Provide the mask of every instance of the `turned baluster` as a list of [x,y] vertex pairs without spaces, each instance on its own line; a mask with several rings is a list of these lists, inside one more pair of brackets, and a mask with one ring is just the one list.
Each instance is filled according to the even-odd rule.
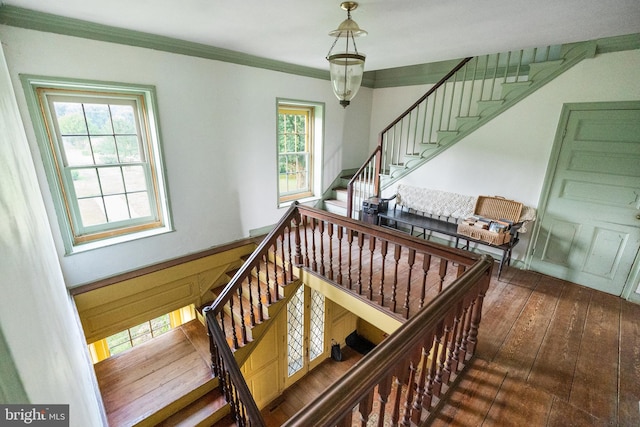
[[447,382],[449,377],[445,369],[445,366],[447,358],[447,344],[450,338],[451,334],[451,326],[452,320],[448,317],[445,321],[443,339],[441,345],[440,354],[438,360],[438,368],[436,372],[435,380],[433,386],[433,396],[439,397],[441,389],[443,384]]
[[419,302],[419,309],[423,308],[426,294],[426,283],[428,272],[430,268],[431,264],[431,254],[424,254],[422,267],[423,273],[422,283],[421,294]]
[[301,217],[299,211],[297,211],[294,217],[295,231],[294,239],[295,247],[295,260],[296,266],[301,266],[303,262],[302,258],[301,249],[301,238],[300,234],[301,222]]
[[440,261],[439,274],[439,280],[438,293],[442,292],[443,287],[444,279],[447,273],[448,262],[449,261],[441,257]]
[[380,288],[379,304],[384,307],[384,290],[385,270],[386,258],[388,246],[388,241],[382,239],[380,251],[381,253],[380,278]]
[[467,340],[467,350],[469,354],[474,355],[477,343],[477,338],[479,325],[481,321],[483,300],[490,279],[486,279],[486,283],[484,287],[480,290],[477,297],[473,308],[470,326],[469,334]]
[[351,291],[352,287],[352,271],[351,273],[352,267],[352,246],[353,242],[354,232],[351,228],[347,230],[348,253],[348,286]]
[[[249,317],[250,317],[251,326],[254,327],[256,323],[255,318],[255,313],[253,301],[252,277],[250,273],[247,278],[248,285],[250,313]],[[256,266],[257,272],[258,276],[259,274],[259,265]],[[258,288],[259,290],[259,286],[258,284]]]
[[310,229],[311,235],[311,247],[312,251],[311,258],[311,268],[313,271],[317,271],[316,248],[316,241],[315,243],[316,238],[315,234],[316,226],[316,219],[314,218],[310,218],[311,222],[310,224],[311,226],[311,231]]
[[342,286],[342,247],[343,231],[343,227],[341,226],[337,226],[338,249],[338,270],[337,283]]
[[231,323],[232,333],[232,338],[234,349],[238,349],[239,348],[239,344],[237,334],[235,322],[235,317],[233,314],[233,310],[234,298],[233,293],[231,293],[229,301],[230,311],[229,309]]
[[334,279],[333,264],[333,239],[334,225],[332,224],[328,224],[327,232],[329,249],[328,248],[329,256],[329,266],[328,277],[329,281]]
[[289,278],[290,281],[293,281],[293,252],[291,244],[291,233],[292,235],[291,225],[289,225],[284,232],[286,233],[287,239],[288,264]]
[[401,424],[406,427],[410,426],[411,413],[413,405],[414,395],[415,389],[414,384],[417,371],[417,364],[416,360],[419,360],[421,353],[421,348],[413,349],[408,357],[410,358],[408,370],[409,375],[406,384],[406,389],[404,399],[404,409],[403,418]]
[[448,356],[445,365],[445,370],[443,374],[443,379],[444,383],[448,383],[451,373],[456,372],[457,368],[457,361],[454,357],[455,350],[460,320],[460,306],[459,304],[454,308],[453,317],[453,324],[451,328],[451,336],[449,337],[447,350]]
[[357,241],[358,249],[358,270],[357,268],[358,274],[357,282],[358,288],[358,294],[362,294],[362,257],[363,253],[364,235],[363,233],[358,233]]
[[304,227],[303,226],[304,236],[304,266],[308,268],[310,265],[309,255],[308,236],[308,217],[304,215],[303,219],[303,223]]
[[[265,275],[266,287],[265,292],[267,304],[271,304],[273,303],[270,290],[271,286],[271,282],[269,272],[269,267],[270,265],[268,252],[270,248],[267,248],[267,251],[263,257],[265,264]],[[274,282],[275,280],[274,287],[276,293],[278,288],[277,281],[277,275],[274,270]]]
[[239,286],[237,291],[238,293],[239,304],[241,328],[243,346],[248,342],[248,338],[245,317],[243,300],[243,290],[242,286]]
[[445,351],[443,347],[441,350],[441,344],[443,333],[443,323],[439,321],[434,335],[432,348],[431,351],[431,362],[429,367],[426,386],[422,400],[421,406],[429,411],[432,404],[434,393],[435,395],[434,389],[436,378],[437,368],[438,370],[437,361],[441,351]]
[[358,411],[360,415],[360,423],[361,427],[366,427],[368,423],[368,419],[372,409],[373,403],[373,399],[374,389],[372,389],[359,403],[358,407]]
[[382,379],[378,385],[377,393],[379,405],[378,410],[378,420],[377,427],[384,427],[384,421],[386,410],[386,405],[391,391],[392,375],[387,375]]
[[391,425],[395,426],[399,424],[398,423],[400,412],[400,404],[402,392],[402,385],[397,376],[394,376],[394,385],[395,393],[394,397],[393,406],[391,414]]
[[321,220],[318,221],[319,241],[320,263],[320,268],[319,273],[323,276],[325,275],[324,254],[324,234],[325,222]]
[[284,246],[284,237],[285,236],[281,235],[277,239],[280,244],[280,253],[281,251],[280,260],[280,265],[281,267],[283,284],[286,284],[287,282],[292,280],[292,278],[287,278],[287,270],[285,253]]
[[368,290],[368,296],[369,300],[373,300],[373,279],[374,263],[373,261],[376,244],[376,240],[374,236],[370,236],[369,241],[369,248],[370,254],[369,267]]
[[427,335],[427,336],[424,342],[427,343],[421,347],[421,357],[419,362],[418,375],[416,383],[415,398],[411,412],[411,419],[414,424],[418,425],[421,417],[422,409],[422,403],[424,395],[426,383],[426,378],[428,370],[428,360],[433,343],[433,335]]
[[394,259],[395,263],[394,268],[394,277],[392,286],[391,309],[394,312],[396,312],[396,299],[398,279],[398,272],[399,262],[401,255],[401,249],[402,249],[400,245],[396,244],[394,248]]
[[406,291],[404,305],[403,307],[405,311],[405,318],[407,319],[409,318],[410,306],[409,306],[411,286],[411,281],[413,266],[415,262],[415,258],[416,252],[414,249],[409,249],[408,257],[408,261],[407,261],[409,268],[407,279]]

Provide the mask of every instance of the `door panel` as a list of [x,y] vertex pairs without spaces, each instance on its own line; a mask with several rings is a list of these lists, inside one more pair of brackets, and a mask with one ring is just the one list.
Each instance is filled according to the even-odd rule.
[[626,108],[576,109],[569,112],[565,122],[561,123],[565,128],[556,166],[552,178],[546,208],[543,213],[531,265],[532,269],[616,295],[621,295],[640,245],[640,170],[640,103],[627,103]]

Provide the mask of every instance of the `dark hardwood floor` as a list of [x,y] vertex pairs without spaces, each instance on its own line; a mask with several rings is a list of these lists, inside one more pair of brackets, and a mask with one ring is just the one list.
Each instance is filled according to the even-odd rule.
[[[433,422],[436,426],[640,426],[640,306],[610,295],[536,273],[507,268],[499,281],[494,277],[484,303],[477,355]],[[344,362],[326,361],[284,393],[278,404],[265,409],[263,413],[269,426],[277,426],[325,390],[335,379],[340,377],[360,356],[347,349],[348,359]]]

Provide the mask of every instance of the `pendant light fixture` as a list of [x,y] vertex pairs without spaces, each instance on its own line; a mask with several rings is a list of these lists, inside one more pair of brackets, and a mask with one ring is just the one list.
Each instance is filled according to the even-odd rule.
[[[336,37],[326,58],[330,64],[330,75],[333,90],[341,105],[346,108],[359,90],[361,84],[364,71],[365,55],[358,52],[355,42],[355,37],[368,35],[366,31],[359,28],[358,24],[351,19],[351,11],[355,10],[358,6],[358,2],[343,2],[340,7],[347,12],[347,19],[340,24],[337,29],[330,32],[329,35]],[[344,51],[335,53],[331,53],[340,39],[345,41]]]

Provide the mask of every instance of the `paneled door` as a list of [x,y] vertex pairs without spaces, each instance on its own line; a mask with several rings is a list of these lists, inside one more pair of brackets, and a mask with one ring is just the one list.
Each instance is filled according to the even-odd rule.
[[547,179],[549,193],[542,211],[531,264],[533,270],[616,295],[621,295],[640,247],[640,102],[621,102],[616,103],[573,104],[566,106],[560,122],[559,149],[555,148]]

